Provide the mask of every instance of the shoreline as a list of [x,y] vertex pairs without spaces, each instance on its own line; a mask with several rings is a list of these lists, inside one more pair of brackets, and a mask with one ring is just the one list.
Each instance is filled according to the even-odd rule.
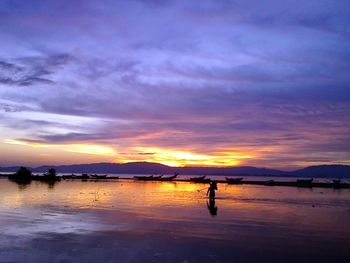
[[[205,179],[208,181],[201,181],[195,182],[188,179],[181,179],[177,178],[170,180],[162,180],[157,178],[149,180],[142,180],[130,177],[131,178],[124,178],[116,176],[113,176],[101,178],[81,178],[81,176],[74,178],[63,178],[62,176],[58,176],[55,180],[48,180],[40,177],[42,176],[35,175],[30,179],[33,181],[53,182],[64,181],[79,181],[90,182],[107,181],[126,180],[140,182],[187,182],[197,184],[209,184],[210,181],[214,181],[218,183],[232,185],[245,185],[243,184],[252,185],[275,186],[293,187],[310,188],[316,187],[321,188],[348,189],[350,189],[350,183],[344,182],[337,183],[331,182],[315,182],[301,183],[296,180],[294,181],[286,181],[270,180],[266,181],[258,180],[243,180],[235,182],[228,182],[227,180],[217,179],[218,180],[212,179]],[[0,178],[8,178],[10,174],[0,174]],[[22,180],[17,180],[19,182]],[[16,182],[16,180],[12,181]]]

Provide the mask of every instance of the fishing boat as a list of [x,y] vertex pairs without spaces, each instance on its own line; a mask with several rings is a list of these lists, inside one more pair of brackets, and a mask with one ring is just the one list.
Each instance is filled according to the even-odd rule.
[[65,179],[73,179],[77,176],[73,174],[69,175],[62,175],[62,178]]
[[238,184],[242,182],[243,178],[235,178],[225,177],[228,184]]
[[171,181],[175,179],[178,175],[178,173],[174,174],[173,176],[167,177],[162,177],[157,180],[164,181]]
[[333,188],[340,188],[341,186],[341,180],[339,179],[334,179],[333,182]]
[[101,175],[93,174],[89,176],[94,179],[103,179],[107,177],[107,173],[106,175]]
[[190,178],[191,183],[192,182],[203,183],[209,183],[210,181],[210,179],[208,178],[205,177],[207,176],[202,176],[198,177],[194,177]]
[[153,175],[149,176],[134,176],[133,178],[136,180],[145,180],[153,178]]
[[160,180],[163,176],[164,175],[160,175],[158,176],[152,176],[152,179],[150,180]]
[[312,187],[313,178],[309,179],[297,179],[297,185],[299,186],[303,186]]
[[148,181],[156,181],[161,179],[163,175],[156,176],[152,175],[152,176],[147,177],[143,180]]
[[81,179],[86,180],[84,179],[89,179],[90,177],[88,174],[84,173],[82,175],[78,175],[71,178],[77,179]]
[[85,174],[82,174],[81,178],[84,179],[89,179],[90,178],[89,175],[84,173]]
[[158,179],[162,178],[163,175],[157,176],[152,175],[150,176],[134,176],[134,179],[142,181],[151,181],[160,180]]
[[264,183],[264,184],[268,186],[272,186],[276,183],[275,182],[274,180],[269,180]]

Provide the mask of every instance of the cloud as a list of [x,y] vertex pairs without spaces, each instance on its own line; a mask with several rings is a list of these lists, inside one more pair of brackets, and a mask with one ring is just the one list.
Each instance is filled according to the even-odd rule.
[[67,54],[56,54],[43,57],[42,56],[32,57],[21,57],[9,60],[12,62],[4,61],[0,61],[0,84],[13,86],[32,86],[38,84],[54,84],[55,82],[48,77],[54,74],[59,68],[70,62],[71,57]]

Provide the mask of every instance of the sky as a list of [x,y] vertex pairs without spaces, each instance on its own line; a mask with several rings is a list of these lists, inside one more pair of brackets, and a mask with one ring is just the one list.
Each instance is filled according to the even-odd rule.
[[348,0],[284,0],[252,1],[206,0],[197,1],[139,0],[122,1],[110,0],[0,0],[0,166],[21,165],[35,166],[79,163],[149,161],[175,166],[229,166],[244,165],[285,169],[290,169],[319,164],[350,164],[350,6]]

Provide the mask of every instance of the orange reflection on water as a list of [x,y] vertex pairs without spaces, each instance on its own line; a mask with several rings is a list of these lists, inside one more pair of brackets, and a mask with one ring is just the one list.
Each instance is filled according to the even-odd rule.
[[[6,215],[14,210],[23,212],[24,218],[32,214],[32,218],[37,218],[36,213],[42,209],[49,209],[55,211],[70,211],[74,212],[103,210],[109,213],[108,218],[110,224],[115,224],[121,217],[120,213],[127,213],[127,217],[132,215],[133,219],[140,218],[156,220],[169,224],[191,221],[202,220],[204,216],[208,221],[211,217],[208,210],[206,192],[208,185],[185,182],[144,182],[125,180],[102,182],[62,181],[51,187],[46,184],[35,182],[20,189],[16,184],[4,179],[0,179],[0,214]],[[219,218],[222,231],[234,222],[243,228],[247,225],[274,224],[297,231],[300,224],[314,231],[322,227],[324,231],[329,231],[336,234],[344,230],[343,226],[350,217],[346,206],[349,202],[344,201],[350,192],[346,191],[339,194],[332,189],[303,189],[288,187],[278,187],[218,184],[217,198],[215,204],[218,208],[216,218]],[[208,235],[220,239],[220,233],[211,233],[209,228],[205,232],[201,229],[182,229],[180,233],[196,236]],[[337,219],[337,225],[334,225],[334,214],[342,215]],[[323,216],[314,216],[315,212]]]

